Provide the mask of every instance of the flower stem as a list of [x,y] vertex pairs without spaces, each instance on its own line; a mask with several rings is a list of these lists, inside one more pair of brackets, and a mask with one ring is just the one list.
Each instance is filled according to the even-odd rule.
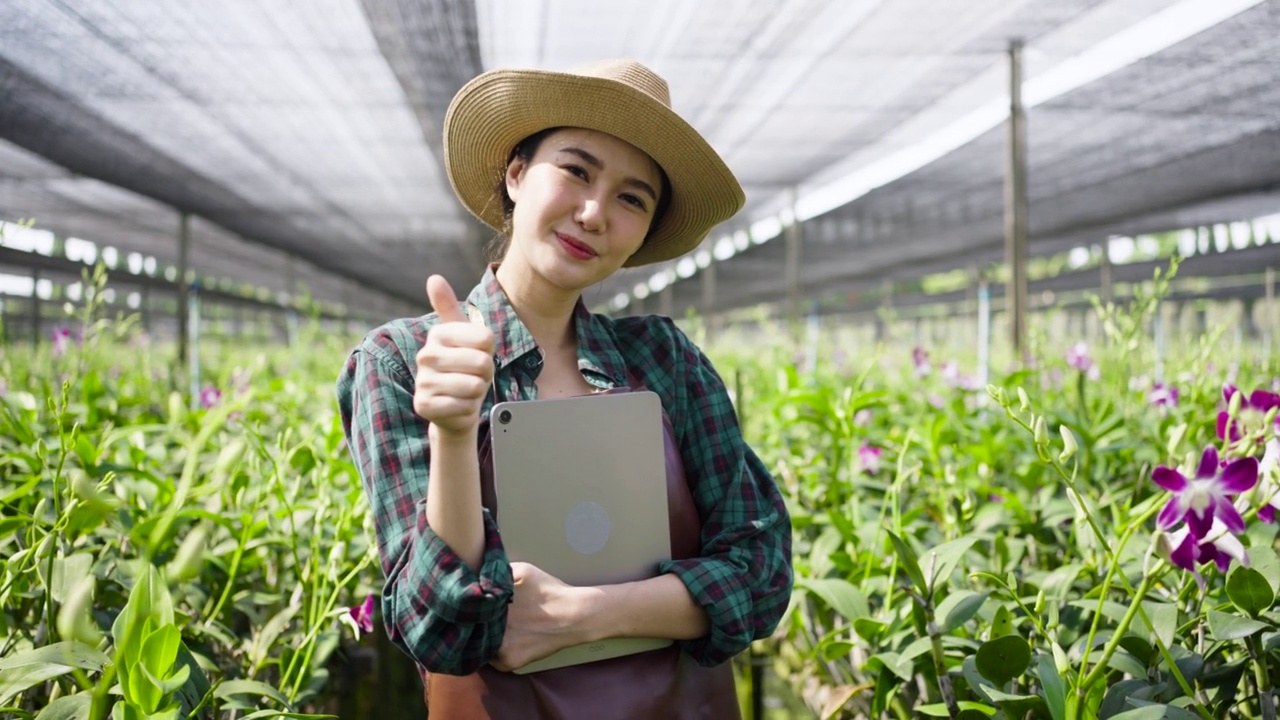
[[1137,614],[1142,602],[1152,585],[1152,575],[1146,575],[1142,580],[1131,599],[1131,604],[1111,637],[1104,648],[1103,655],[1077,688],[1077,693],[1082,700],[1086,694],[1089,688],[1106,674],[1109,661],[1119,647],[1125,633]]
[[1261,712],[1263,720],[1276,720],[1276,712],[1265,653],[1261,651],[1259,637],[1255,635],[1246,639],[1246,644],[1254,662],[1254,678],[1258,693]]

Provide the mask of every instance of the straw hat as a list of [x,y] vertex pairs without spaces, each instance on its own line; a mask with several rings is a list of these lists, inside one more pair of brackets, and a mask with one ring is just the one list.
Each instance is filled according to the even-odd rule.
[[694,249],[715,225],[733,216],[745,202],[744,192],[728,167],[697,131],[672,110],[666,81],[636,61],[612,61],[570,72],[535,70],[494,70],[476,77],[459,90],[449,107],[444,126],[445,165],[452,187],[467,209],[492,228],[501,231],[504,223],[502,202],[494,193],[514,146],[528,136],[551,127],[579,127],[611,134],[644,151],[665,171],[673,192],[667,211],[638,251],[624,265],[631,267],[672,259]]

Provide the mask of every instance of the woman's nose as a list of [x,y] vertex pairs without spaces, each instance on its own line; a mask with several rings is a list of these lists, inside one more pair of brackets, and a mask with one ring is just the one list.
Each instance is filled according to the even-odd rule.
[[601,203],[596,197],[585,197],[580,205],[577,219],[579,224],[588,232],[600,232],[605,226]]

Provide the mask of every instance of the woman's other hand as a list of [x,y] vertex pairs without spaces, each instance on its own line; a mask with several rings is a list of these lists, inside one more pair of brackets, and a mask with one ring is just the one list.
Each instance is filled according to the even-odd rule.
[[577,622],[580,599],[579,589],[565,583],[534,565],[522,562],[511,562],[514,585],[514,598],[508,609],[506,628],[502,644],[492,664],[497,670],[510,671],[548,656],[561,649],[590,641],[582,632],[581,623]]
[[426,291],[433,310],[439,314],[440,322],[429,331],[426,343],[416,356],[417,374],[413,406],[416,414],[431,423],[433,431],[453,436],[465,436],[478,427],[483,399],[492,383],[495,369],[493,360],[494,334],[482,325],[470,323],[461,310],[456,295],[446,279],[438,275],[431,275],[427,280]]

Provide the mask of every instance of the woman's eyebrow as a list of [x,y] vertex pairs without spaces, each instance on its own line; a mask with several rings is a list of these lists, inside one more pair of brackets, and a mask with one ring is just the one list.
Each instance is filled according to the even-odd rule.
[[[564,147],[559,151],[575,155],[584,162],[599,170],[604,169],[604,163],[598,158],[589,152],[583,149],[575,147]],[[657,191],[648,183],[635,177],[629,177],[624,180],[624,184],[634,187],[639,190],[648,194],[655,203],[657,202]]]

